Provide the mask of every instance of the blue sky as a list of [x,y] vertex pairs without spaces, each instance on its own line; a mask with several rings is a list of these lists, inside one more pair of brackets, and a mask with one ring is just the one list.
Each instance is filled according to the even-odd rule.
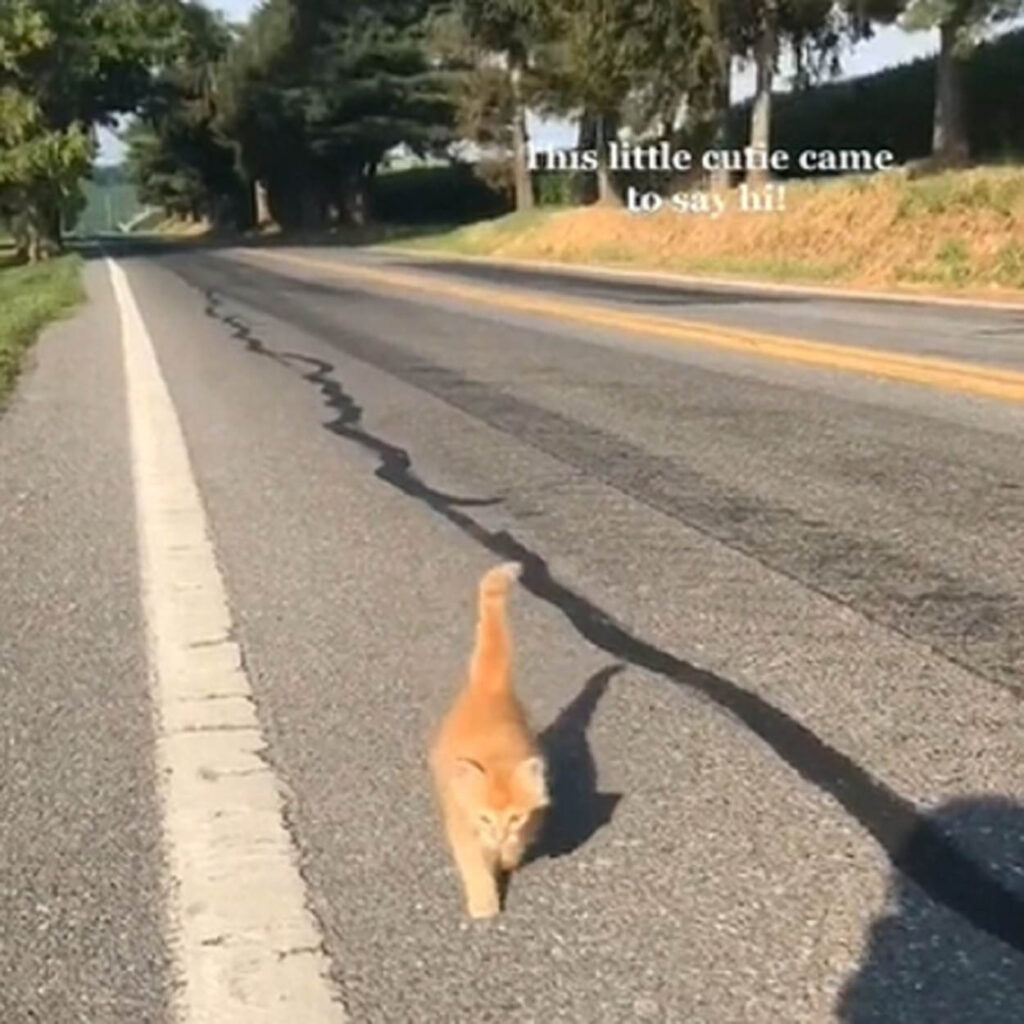
[[[934,31],[907,33],[896,27],[889,27],[879,31],[875,38],[852,49],[843,55],[843,78],[865,74],[934,53],[938,45],[938,33]],[[566,145],[574,142],[574,133],[565,122],[533,122],[530,130],[536,142],[541,145]],[[224,12],[231,20],[245,20],[262,0],[209,0],[208,5]],[[100,163],[115,162],[121,158],[123,147],[111,133],[103,131],[101,135]],[[732,94],[735,101],[749,95],[753,87],[753,69],[748,67],[733,76]]]
[[209,6],[217,8],[223,11],[227,16],[240,19],[247,18],[249,14],[253,10],[259,5],[260,0],[217,0],[217,2],[206,4]]

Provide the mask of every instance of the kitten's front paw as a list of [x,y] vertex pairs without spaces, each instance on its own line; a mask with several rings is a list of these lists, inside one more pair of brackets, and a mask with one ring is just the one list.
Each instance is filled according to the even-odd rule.
[[467,909],[469,916],[475,919],[485,919],[493,917],[500,913],[500,901],[496,892],[493,896],[489,895],[486,897],[478,897],[468,902]]
[[499,858],[499,863],[502,870],[509,873],[515,871],[520,865],[522,861],[524,853],[524,847],[518,844],[507,846],[501,850]]

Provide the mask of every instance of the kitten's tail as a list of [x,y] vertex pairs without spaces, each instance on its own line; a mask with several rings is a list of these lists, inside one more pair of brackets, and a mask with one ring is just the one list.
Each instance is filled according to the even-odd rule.
[[481,578],[478,591],[478,617],[475,645],[470,663],[469,684],[471,688],[494,694],[506,692],[510,686],[511,643],[506,614],[507,595],[512,584],[521,575],[522,565],[516,562],[507,562],[491,569]]

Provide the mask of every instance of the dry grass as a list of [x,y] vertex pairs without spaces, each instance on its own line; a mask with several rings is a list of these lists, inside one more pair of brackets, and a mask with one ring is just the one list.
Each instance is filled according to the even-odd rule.
[[190,238],[200,237],[210,232],[210,224],[204,219],[197,221],[191,221],[174,216],[169,216],[151,226],[142,233],[149,233],[175,237]]
[[1024,293],[1024,168],[992,167],[912,179],[902,172],[786,186],[784,212],[756,214],[737,210],[734,192],[726,210],[718,219],[667,212],[649,215],[595,207],[517,215],[416,241],[419,246],[475,254],[725,274],[870,288],[905,288],[1015,294]]

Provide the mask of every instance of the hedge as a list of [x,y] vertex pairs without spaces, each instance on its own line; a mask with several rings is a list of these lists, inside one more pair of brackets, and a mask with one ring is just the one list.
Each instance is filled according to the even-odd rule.
[[[935,58],[925,58],[871,75],[773,97],[772,146],[794,154],[804,150],[845,149],[891,150],[900,164],[930,155],[934,106]],[[1015,31],[978,46],[968,58],[965,74],[966,116],[972,157],[979,161],[1019,159],[1024,153],[1024,31]],[[730,146],[745,145],[751,108],[749,101],[732,109],[729,128]]]

